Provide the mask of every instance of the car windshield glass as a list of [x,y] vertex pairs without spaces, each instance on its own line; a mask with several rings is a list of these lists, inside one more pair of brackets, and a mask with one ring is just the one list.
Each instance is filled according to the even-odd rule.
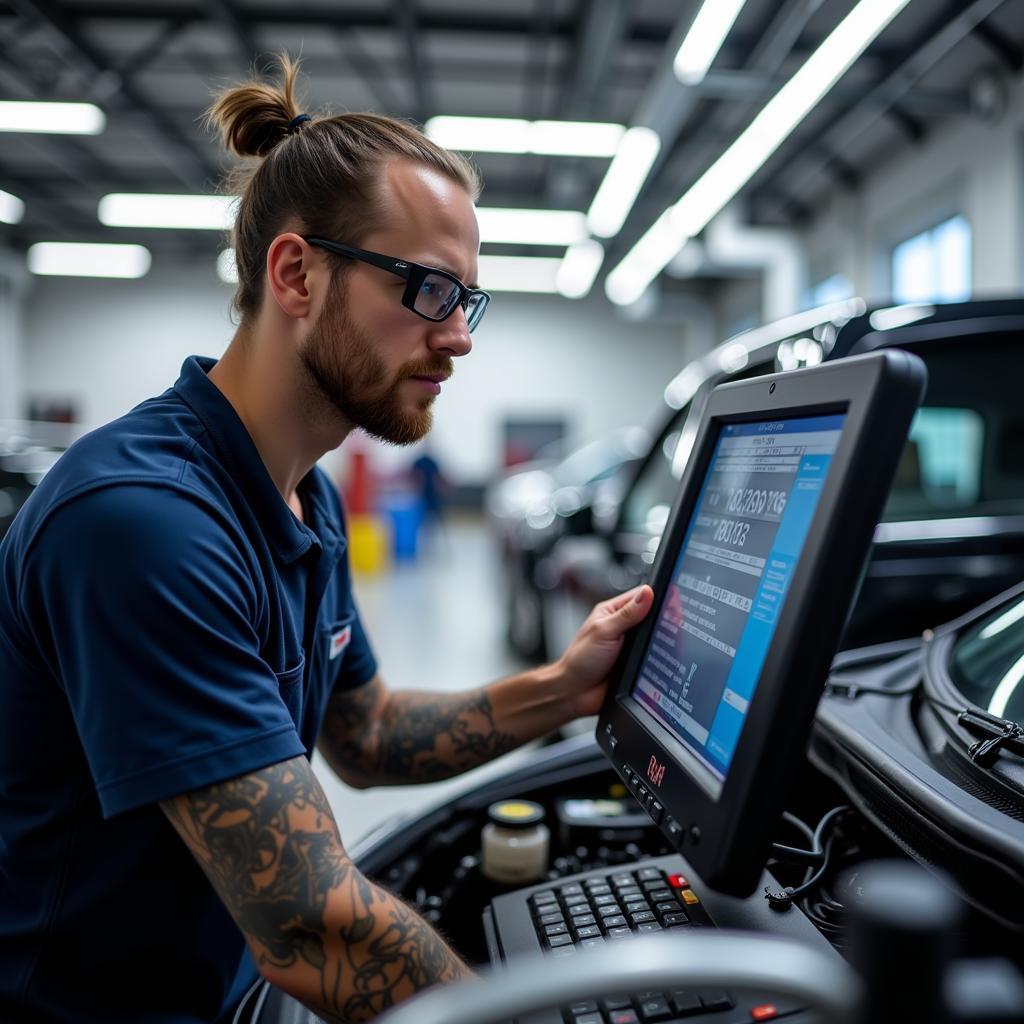
[[959,639],[954,649],[950,669],[953,682],[966,701],[983,709],[994,715],[1020,723],[1024,722],[1024,595],[1019,595],[970,627]]
[[679,480],[673,473],[673,458],[680,436],[687,409],[682,409],[674,418],[668,429],[656,443],[640,471],[624,502],[620,524],[621,529],[630,533],[645,533],[658,537],[663,530],[670,510],[679,488]]

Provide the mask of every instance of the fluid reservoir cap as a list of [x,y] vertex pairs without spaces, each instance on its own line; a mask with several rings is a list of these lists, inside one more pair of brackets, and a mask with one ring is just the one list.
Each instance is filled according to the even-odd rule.
[[543,821],[545,816],[544,808],[535,802],[524,800],[506,800],[493,803],[488,809],[488,816],[493,823],[504,828],[529,828]]

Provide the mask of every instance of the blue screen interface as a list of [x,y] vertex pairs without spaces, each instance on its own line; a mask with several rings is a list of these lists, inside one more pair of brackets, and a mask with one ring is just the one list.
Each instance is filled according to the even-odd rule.
[[726,778],[790,584],[839,441],[845,414],[723,425],[631,695],[665,726],[707,769],[717,790]]

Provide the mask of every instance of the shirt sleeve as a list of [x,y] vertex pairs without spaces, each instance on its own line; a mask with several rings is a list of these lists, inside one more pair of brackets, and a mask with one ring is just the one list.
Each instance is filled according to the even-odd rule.
[[65,692],[106,818],[305,753],[281,694],[302,664],[278,675],[261,659],[257,625],[264,608],[242,545],[215,513],[187,494],[168,488],[121,485],[84,494],[52,513],[26,559],[23,594],[37,638]]

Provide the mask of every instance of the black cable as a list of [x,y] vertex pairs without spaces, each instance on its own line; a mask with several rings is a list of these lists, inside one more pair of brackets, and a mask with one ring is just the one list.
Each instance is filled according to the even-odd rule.
[[819,883],[831,866],[834,836],[830,835],[825,839],[840,818],[851,809],[848,805],[842,805],[831,809],[821,818],[813,832],[811,850],[801,850],[779,844],[773,844],[772,849],[781,856],[806,864],[818,864],[817,871],[809,872],[803,883],[796,887],[788,886],[780,891],[765,887],[765,897],[772,909],[780,911],[788,910],[797,899],[814,889]]

